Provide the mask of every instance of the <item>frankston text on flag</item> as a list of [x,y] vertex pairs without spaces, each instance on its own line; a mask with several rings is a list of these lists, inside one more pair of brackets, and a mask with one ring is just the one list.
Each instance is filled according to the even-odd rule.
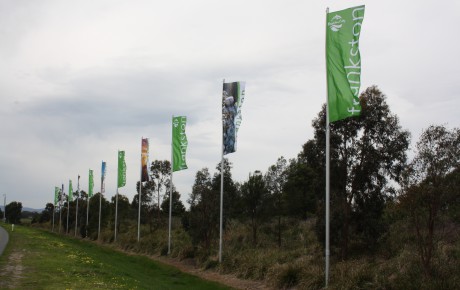
[[93,175],[93,170],[89,170],[89,181],[88,196],[90,199],[93,195],[94,184]]
[[118,188],[123,187],[126,185],[126,170],[125,155],[125,151],[118,151],[118,180],[117,185],[118,183]]
[[59,193],[60,189],[59,187],[55,187],[55,191],[54,204],[56,206],[59,200]]
[[362,24],[364,17],[365,6],[359,6],[339,11],[333,12],[327,14],[326,40],[326,57],[327,77],[328,107],[329,121],[332,122],[349,117],[360,115],[361,109],[359,101],[359,95],[361,71],[361,61],[359,47],[359,40]]
[[179,171],[188,168],[186,162],[186,153],[188,144],[186,135],[185,131],[187,118],[184,116],[180,116],[176,117],[173,117],[172,129],[173,143],[173,171]]
[[236,152],[237,146],[237,133],[242,120],[241,109],[244,100],[245,94],[245,82],[233,82],[231,83],[223,83],[222,108],[223,138],[223,154],[226,155],[226,154]]
[[68,199],[69,201],[73,201],[73,191],[72,180],[69,180],[69,190]]

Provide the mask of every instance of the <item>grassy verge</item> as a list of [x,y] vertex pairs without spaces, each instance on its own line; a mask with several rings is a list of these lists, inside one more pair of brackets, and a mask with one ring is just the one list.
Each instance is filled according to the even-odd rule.
[[183,273],[172,267],[160,264],[146,257],[124,254],[94,243],[64,237],[41,230],[17,225],[12,233],[11,228],[5,227],[10,235],[10,242],[0,260],[0,288],[29,289],[230,289],[216,283],[203,280],[191,275]]

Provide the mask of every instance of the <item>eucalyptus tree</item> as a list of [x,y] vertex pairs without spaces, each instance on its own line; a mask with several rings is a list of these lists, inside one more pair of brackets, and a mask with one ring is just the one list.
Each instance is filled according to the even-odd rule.
[[[360,101],[362,109],[360,116],[341,120],[330,124],[331,133],[330,137],[331,207],[331,230],[335,229],[340,232],[340,236],[331,237],[331,242],[338,242],[340,246],[342,259],[347,259],[350,235],[354,234],[358,241],[365,247],[371,249],[375,247],[378,239],[385,229],[382,216],[386,201],[393,196],[395,192],[394,183],[399,181],[407,159],[406,153],[409,145],[410,134],[400,126],[398,117],[391,112],[384,95],[375,85],[366,89],[360,96]],[[314,144],[310,144],[307,149],[315,151],[303,153],[316,164],[321,180],[324,180],[324,157],[326,121],[325,106],[323,107],[317,118],[313,120],[312,124],[315,131]],[[321,240],[324,236],[323,227],[317,227]],[[324,215],[319,215],[318,220],[319,225],[324,223]],[[324,189],[318,192],[323,197]]]
[[269,196],[268,192],[262,173],[259,171],[255,171],[254,174],[249,174],[249,179],[241,185],[241,189],[243,209],[245,214],[249,217],[252,230],[253,242],[254,246],[258,245],[257,244],[257,232],[260,222],[266,217],[269,212]]
[[171,175],[171,165],[170,161],[166,160],[160,161],[162,160],[156,160],[151,163],[150,172],[151,181],[154,186],[153,186],[157,201],[156,205],[156,209],[158,213],[158,221],[160,218],[160,214],[161,198],[163,197],[166,190],[166,186],[170,183]]
[[264,178],[268,192],[273,196],[274,206],[278,220],[278,229],[277,233],[278,247],[281,247],[281,218],[283,214],[283,188],[287,180],[286,175],[287,160],[282,156],[278,158],[277,162],[269,167],[264,177]]
[[[173,187],[172,196],[172,215],[178,216],[182,216],[185,211],[185,207],[180,199],[181,195],[180,194],[176,189],[174,185]],[[163,200],[161,206],[161,210],[166,213],[170,212],[169,211],[170,201],[170,189],[171,191],[169,184],[167,186],[165,198]]]
[[23,207],[21,202],[13,201],[6,205],[5,212],[7,221],[12,224],[20,224],[20,222],[22,210]]
[[[120,231],[121,226],[129,223],[128,220],[129,220],[130,212],[130,206],[129,199],[126,195],[119,194],[118,197],[118,211],[117,213],[118,217],[117,226],[117,232],[121,232]],[[116,198],[115,194],[111,199],[111,203],[110,204],[112,213],[111,218],[111,222],[115,223]]]
[[[240,195],[236,184],[233,180],[231,172],[232,167],[232,163],[226,158],[224,158],[223,177],[223,188],[224,192],[223,207],[223,221],[224,227],[228,220],[240,217],[241,213]],[[214,191],[220,192],[221,184],[221,161],[216,166],[216,171],[213,176],[212,181],[212,187]]]
[[42,223],[49,222],[52,218],[54,207],[55,206],[51,203],[46,203],[45,209],[41,212],[38,223]]
[[454,216],[458,213],[460,197],[458,189],[460,185],[460,128],[449,130],[444,126],[433,125],[424,131],[416,145],[416,155],[405,171],[403,182],[403,194],[401,198],[401,205],[409,213],[416,236],[416,240],[422,265],[427,276],[432,275],[431,262],[438,241],[442,238],[441,234],[450,221],[456,222]]
[[206,249],[210,249],[211,243],[218,233],[219,217],[219,191],[213,190],[211,177],[208,168],[204,168],[197,172],[191,195],[188,201],[190,208],[188,225],[188,229],[194,243],[202,243]]

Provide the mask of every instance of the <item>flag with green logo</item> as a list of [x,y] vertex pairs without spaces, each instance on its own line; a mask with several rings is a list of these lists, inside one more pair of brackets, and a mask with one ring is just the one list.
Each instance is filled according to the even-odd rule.
[[68,201],[72,201],[73,199],[73,191],[72,182],[73,181],[69,180],[69,190]]
[[359,6],[339,11],[327,13],[326,44],[327,87],[328,95],[328,107],[329,121],[332,122],[349,117],[360,115],[361,109],[359,98],[361,67],[361,61],[359,47],[359,38],[364,17],[365,6]]
[[173,171],[177,171],[182,170],[188,168],[186,162],[186,154],[188,143],[185,131],[187,118],[184,116],[180,116],[178,117],[173,117],[172,124],[172,129],[173,165]]
[[126,185],[126,170],[125,155],[125,151],[118,151],[118,188],[123,187]]
[[93,170],[89,170],[89,181],[88,196],[90,199],[93,195],[94,182],[93,177]]
[[54,205],[56,206],[59,200],[59,194],[60,188],[55,186],[55,190]]

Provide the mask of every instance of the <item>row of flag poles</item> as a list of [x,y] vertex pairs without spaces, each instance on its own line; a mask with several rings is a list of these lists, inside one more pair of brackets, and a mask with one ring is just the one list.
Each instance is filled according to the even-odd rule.
[[[359,38],[364,17],[365,5],[329,13],[329,9],[326,10],[326,41],[325,45],[327,90],[326,127],[326,145],[325,156],[326,160],[325,217],[325,283],[327,288],[329,279],[329,263],[330,249],[329,245],[330,235],[329,231],[330,201],[330,123],[351,117],[360,115],[361,109],[359,97],[361,70],[361,61],[359,47]],[[219,247],[219,262],[222,262],[222,251],[223,197],[224,189],[223,185],[224,155],[236,152],[237,142],[237,133],[242,120],[241,109],[245,95],[245,82],[239,82],[225,83],[224,79],[222,95],[222,134],[221,167],[220,214]],[[187,169],[186,158],[186,152],[188,143],[185,131],[187,118],[183,116],[176,117],[172,116],[171,166],[171,171],[169,216],[168,255],[171,249],[171,221],[173,182],[173,172]],[[138,217],[138,242],[140,239],[140,221],[142,188],[143,182],[149,181],[148,166],[149,143],[147,138],[141,138],[141,154],[140,185],[138,199],[139,206]],[[125,151],[118,151],[118,170],[115,221],[115,240],[116,242],[117,230],[118,188],[126,186],[126,174]],[[87,204],[87,216],[86,223],[88,226],[89,206],[89,200],[92,196],[94,184],[93,171],[89,169],[89,184]],[[99,221],[98,238],[100,234],[101,198],[104,188],[106,164],[103,160],[101,174],[101,191],[99,211]],[[64,194],[64,184],[61,189],[55,186],[55,195],[54,204],[61,206],[61,200],[57,197]],[[68,200],[72,200],[72,182],[69,180],[69,191]],[[53,232],[54,230],[54,211],[53,213]],[[78,213],[78,197],[77,199],[77,215]],[[59,219],[59,232],[61,226]],[[74,230],[76,234],[77,223]]]
[[[245,92],[245,82],[239,82],[225,83],[225,79],[223,83],[222,104],[222,126],[221,175],[220,214],[219,257],[220,263],[222,259],[223,211],[223,194],[224,190],[223,185],[224,155],[235,152],[237,147],[237,133],[242,120],[241,108],[244,100]],[[187,169],[186,158],[186,152],[188,143],[185,131],[187,119],[185,116],[172,116],[171,167],[170,197],[169,214],[168,253],[170,253],[171,247],[172,195],[173,193],[173,172]],[[138,198],[138,227],[137,240],[140,241],[140,223],[143,182],[149,181],[148,167],[149,153],[149,139],[141,137],[141,153],[140,182]],[[126,185],[126,163],[124,159],[125,155],[125,151],[118,151],[118,171],[116,199],[114,239],[116,242],[117,236],[118,214],[118,189]],[[106,162],[102,161],[101,172],[101,191],[99,202],[99,210],[98,237],[100,237],[101,219],[102,195],[105,191]],[[89,223],[89,199],[93,196],[94,188],[94,181],[93,170],[89,169],[89,177],[86,225]],[[55,196],[54,205],[62,206],[62,196],[64,196],[64,184],[61,189],[55,187]],[[67,228],[68,230],[69,208],[69,203],[73,198],[72,180],[69,180],[69,193],[67,197]],[[75,230],[75,237],[77,232],[78,220],[78,197],[77,200],[77,206]],[[79,191],[79,182],[80,176],[78,176],[78,193]],[[54,213],[53,215],[53,232],[54,230]]]
[[[171,164],[170,200],[169,217],[169,232],[168,251],[170,254],[171,234],[171,227],[172,193],[173,189],[172,176],[173,172],[185,169],[187,169],[186,158],[186,152],[188,143],[185,131],[187,118],[185,116],[173,117],[172,122]],[[148,155],[149,147],[147,138],[142,138],[141,143],[141,179],[138,197],[139,208],[138,221],[138,242],[140,238],[140,220],[142,188],[143,182],[149,181],[148,166]],[[125,152],[118,150],[118,169],[116,197],[114,240],[116,241],[117,237],[118,213],[118,188],[126,186],[126,171]],[[102,195],[105,191],[106,162],[102,160],[101,173],[101,186],[99,206],[98,238],[100,237],[101,221]],[[94,181],[93,170],[89,169],[89,179],[87,202],[87,211],[86,226],[89,222],[89,199],[94,195]],[[62,189],[55,187],[54,206],[62,207],[62,197],[65,196],[64,190],[64,186],[62,183]],[[69,205],[73,198],[73,193],[72,180],[69,180],[69,192],[67,196],[67,232],[69,228]],[[78,197],[77,199],[75,235],[76,236],[78,224]],[[52,231],[54,231],[54,207],[53,210],[53,221]],[[79,194],[79,182],[80,176],[78,176],[78,187],[77,191]],[[61,215],[59,221],[59,233],[61,226]]]

